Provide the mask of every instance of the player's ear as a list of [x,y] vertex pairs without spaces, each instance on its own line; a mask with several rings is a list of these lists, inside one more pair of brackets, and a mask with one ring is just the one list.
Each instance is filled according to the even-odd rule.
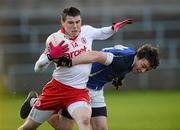
[[64,23],[65,23],[62,18],[61,16],[60,22],[63,27],[64,27]]

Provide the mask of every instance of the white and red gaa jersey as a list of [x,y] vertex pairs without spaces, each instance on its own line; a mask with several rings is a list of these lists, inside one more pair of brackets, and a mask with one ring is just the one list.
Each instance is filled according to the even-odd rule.
[[[93,40],[104,40],[108,38],[113,35],[114,31],[111,28],[111,26],[107,27],[99,28],[95,28],[91,26],[87,25],[85,25],[81,27],[81,31],[80,33],[76,38],[72,39],[67,39],[65,33],[64,35],[64,30],[63,28],[56,32],[52,34],[47,38],[46,43],[46,47],[48,51],[50,41],[51,42],[55,45],[56,45],[63,40],[65,40],[65,43],[63,44],[68,44],[69,50],[66,54],[67,57],[71,58],[75,57],[84,52],[92,50],[92,44]],[[88,80],[91,69],[91,64],[82,64],[80,65],[76,65],[72,67],[68,68],[69,67],[56,67],[56,68],[53,73],[53,78],[62,83],[79,89],[84,89]]]

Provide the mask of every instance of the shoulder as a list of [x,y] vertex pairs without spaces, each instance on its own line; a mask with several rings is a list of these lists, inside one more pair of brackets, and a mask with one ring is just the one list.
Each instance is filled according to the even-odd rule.
[[115,55],[129,55],[134,54],[137,52],[133,49],[128,47],[123,46],[119,47],[121,46],[117,47],[119,48],[115,47],[104,48],[100,51],[106,52],[110,52],[114,54]]
[[127,55],[122,55],[114,56],[113,59],[112,64],[111,62],[110,66],[115,72],[124,71],[125,71],[131,68],[131,67],[133,63],[135,54],[134,56],[134,54],[131,54]]
[[82,28],[84,29],[89,28],[94,28],[90,25],[82,25],[81,29]]
[[89,25],[83,25],[81,28],[81,34],[82,34],[87,37],[93,38],[95,34],[95,32],[97,29]]
[[58,33],[59,32],[55,32],[51,34],[47,37],[46,42],[51,41],[55,38],[53,37],[57,37]]
[[97,28],[92,27],[94,26],[88,25],[83,25],[81,28],[82,32],[83,31],[93,30]]
[[104,52],[109,52],[113,54],[114,55],[113,58],[112,65],[114,66],[118,66],[122,68],[125,68],[123,67],[127,68],[124,66],[128,66],[133,63],[134,57],[136,53],[137,52],[133,49],[128,47],[118,48],[112,47],[108,47],[110,48],[105,48],[101,50]]

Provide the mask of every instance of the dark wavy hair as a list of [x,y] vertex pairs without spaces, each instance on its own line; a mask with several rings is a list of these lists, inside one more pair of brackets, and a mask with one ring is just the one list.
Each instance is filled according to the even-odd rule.
[[153,46],[150,44],[146,44],[144,45],[137,50],[137,56],[139,59],[143,59],[143,58],[147,59],[150,64],[150,66],[154,69],[158,68],[156,67],[159,66],[160,63],[159,50],[157,47]]

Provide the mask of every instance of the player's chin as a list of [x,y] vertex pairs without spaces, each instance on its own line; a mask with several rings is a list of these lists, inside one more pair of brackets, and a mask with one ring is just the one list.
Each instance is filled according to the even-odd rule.
[[78,36],[80,32],[78,31],[72,31],[71,34],[72,37],[74,37]]

